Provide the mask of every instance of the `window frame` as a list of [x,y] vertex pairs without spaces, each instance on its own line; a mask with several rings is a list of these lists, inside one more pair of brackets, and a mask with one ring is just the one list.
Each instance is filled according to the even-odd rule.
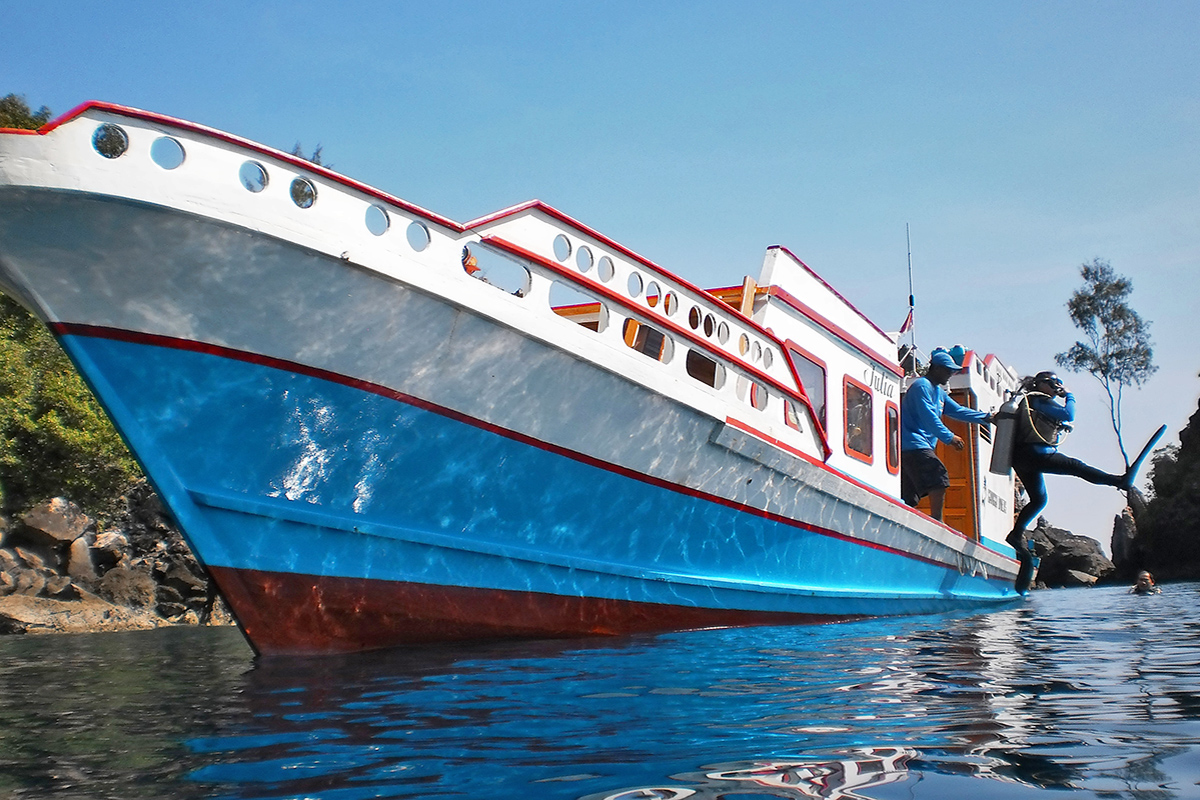
[[[870,387],[846,374],[843,378],[843,448],[846,455],[867,464],[874,464],[874,394]],[[870,447],[870,452],[865,453],[852,449],[850,445],[850,436],[849,413],[850,409],[849,390],[852,386],[866,395],[868,400],[868,418],[870,426],[867,439]]]

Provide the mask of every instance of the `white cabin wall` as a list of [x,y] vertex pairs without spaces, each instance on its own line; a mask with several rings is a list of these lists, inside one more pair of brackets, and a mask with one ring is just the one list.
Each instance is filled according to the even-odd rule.
[[[783,248],[773,248],[767,251],[760,277],[760,286],[772,287],[775,292],[756,312],[755,319],[785,343],[790,341],[825,365],[827,438],[832,452],[826,464],[893,497],[899,497],[899,475],[898,462],[889,470],[887,451],[887,407],[890,402],[898,407],[900,390],[899,367],[895,360],[895,344],[814,273]],[[872,457],[869,464],[847,451],[845,432],[845,382],[847,377],[870,389],[872,400]],[[803,306],[811,313],[798,309],[778,289]]]

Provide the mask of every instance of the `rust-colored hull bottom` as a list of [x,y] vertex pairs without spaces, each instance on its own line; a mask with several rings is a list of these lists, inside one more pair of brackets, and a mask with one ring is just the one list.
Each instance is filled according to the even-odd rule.
[[214,567],[209,570],[254,648],[262,655],[348,652],[426,643],[521,638],[564,638],[736,626],[825,623],[852,618],[798,613],[711,609],[585,597],[567,597],[550,594],[268,572]]

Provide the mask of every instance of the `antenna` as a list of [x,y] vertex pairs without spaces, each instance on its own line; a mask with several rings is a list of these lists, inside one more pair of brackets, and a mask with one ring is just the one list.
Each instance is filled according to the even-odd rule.
[[908,270],[909,296],[909,311],[910,318],[909,329],[912,347],[915,354],[916,349],[915,328],[915,302],[913,290],[911,241],[909,223],[906,223],[907,266]]

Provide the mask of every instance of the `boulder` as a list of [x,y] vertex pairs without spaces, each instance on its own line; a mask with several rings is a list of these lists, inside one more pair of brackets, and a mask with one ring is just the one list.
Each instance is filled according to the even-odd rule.
[[1038,583],[1050,588],[1070,586],[1091,585],[1115,572],[1114,564],[1104,554],[1098,541],[1085,536],[1081,536],[1048,524],[1044,518],[1039,518],[1038,527],[1030,532],[1030,546],[1036,556],[1041,559],[1037,577]]
[[117,532],[106,532],[97,535],[91,545],[91,558],[97,573],[101,575],[128,560],[132,554],[129,540],[124,534]]
[[58,497],[36,506],[21,518],[20,523],[8,534],[15,544],[24,542],[35,547],[44,547],[54,549],[63,549],[94,526],[94,522],[79,507],[62,497]]
[[97,594],[117,605],[136,608],[151,607],[155,604],[156,586],[150,572],[118,566],[104,574],[97,585]]
[[86,536],[82,536],[72,542],[67,555],[66,574],[72,579],[88,586],[93,586],[99,578],[92,555],[92,549],[88,544]]

